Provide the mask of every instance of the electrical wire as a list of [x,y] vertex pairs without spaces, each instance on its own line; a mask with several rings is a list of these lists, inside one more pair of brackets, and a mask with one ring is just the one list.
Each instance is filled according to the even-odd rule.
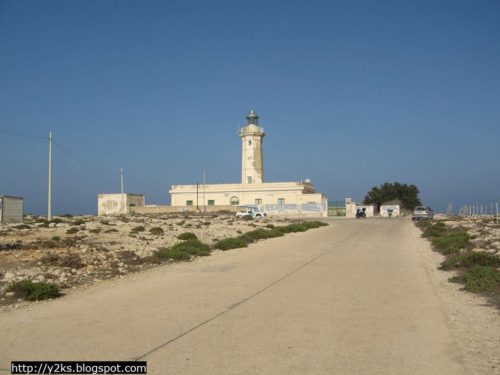
[[69,157],[84,167],[88,169],[98,173],[110,175],[116,174],[109,171],[96,168],[95,168],[82,160],[74,154],[68,151],[61,143],[54,140],[53,139],[53,143],[64,153]]
[[[52,142],[67,156],[82,166],[94,172],[109,175],[116,175],[113,172],[96,168],[85,162],[81,158],[77,156],[73,153],[69,151],[67,147],[52,138]],[[12,135],[20,137],[38,139],[47,141],[50,139],[46,136],[42,136],[26,133],[28,132],[21,131],[6,125],[0,125],[0,134],[5,134]]]

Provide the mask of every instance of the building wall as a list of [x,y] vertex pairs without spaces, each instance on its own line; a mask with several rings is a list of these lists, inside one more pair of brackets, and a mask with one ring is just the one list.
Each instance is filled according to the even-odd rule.
[[195,206],[188,207],[186,206],[177,206],[155,205],[146,205],[148,206],[131,207],[131,212],[139,214],[157,214],[180,213],[213,213],[223,211],[227,211],[236,213],[238,208],[237,206],[206,206],[204,207],[200,206],[197,210]]
[[145,196],[137,194],[99,194],[98,197],[98,216],[127,214],[130,213],[130,208],[133,207],[145,206]]
[[281,215],[294,214],[309,214],[317,216],[326,216],[327,210],[327,199],[321,194],[313,193],[304,195],[305,185],[298,182],[286,182],[282,183],[244,184],[228,184],[198,185],[198,192],[195,185],[183,185],[173,186],[170,191],[171,195],[172,206],[178,206],[191,207],[218,206],[257,205],[262,206],[270,215],[277,214]]
[[373,217],[374,215],[374,206],[370,205],[365,205],[356,203],[351,200],[351,198],[346,198],[346,217],[353,218],[357,217],[356,216],[357,209],[361,209],[365,208],[366,217]]
[[380,210],[380,216],[385,217],[389,217],[388,210],[391,209],[393,210],[392,215],[392,217],[400,216],[400,206],[398,205],[381,205]]
[[23,198],[17,197],[4,196],[0,196],[0,223],[23,223],[24,206],[24,202]]

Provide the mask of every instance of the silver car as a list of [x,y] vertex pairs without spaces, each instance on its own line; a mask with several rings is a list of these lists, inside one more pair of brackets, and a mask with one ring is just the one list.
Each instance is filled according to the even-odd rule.
[[431,208],[422,206],[416,206],[414,210],[412,216],[412,220],[419,220],[423,219],[428,220],[433,219],[433,212]]

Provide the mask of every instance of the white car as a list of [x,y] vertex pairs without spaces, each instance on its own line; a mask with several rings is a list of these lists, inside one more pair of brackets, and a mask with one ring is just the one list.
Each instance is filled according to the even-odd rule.
[[237,218],[249,217],[256,218],[261,218],[266,216],[268,215],[257,206],[239,206],[236,215]]
[[431,208],[422,206],[416,206],[414,210],[412,216],[412,220],[416,221],[417,220],[425,219],[429,220],[433,219],[433,212]]

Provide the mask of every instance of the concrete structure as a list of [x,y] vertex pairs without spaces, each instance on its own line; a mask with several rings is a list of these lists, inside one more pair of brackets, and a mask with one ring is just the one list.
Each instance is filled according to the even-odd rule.
[[389,217],[389,210],[393,211],[391,216],[394,217],[400,216],[400,206],[398,205],[381,205],[380,208],[380,216],[385,217]]
[[189,210],[204,211],[206,207],[221,206],[258,205],[270,215],[276,214],[298,216],[327,216],[328,204],[326,197],[320,193],[316,193],[314,186],[309,179],[298,182],[278,182],[268,183],[264,182],[263,147],[264,129],[259,126],[259,116],[252,110],[247,117],[247,125],[240,130],[240,137],[242,141],[242,171],[240,184],[208,184],[186,185],[173,185],[170,190],[171,198],[171,205],[177,207],[183,207]]
[[128,193],[124,194],[117,193],[115,194],[98,194],[98,216],[129,214],[134,207],[140,207],[145,205],[145,196],[140,194],[132,194]]
[[346,217],[351,218],[355,218],[356,216],[357,209],[361,209],[365,208],[365,213],[367,218],[369,217],[373,217],[374,215],[374,206],[372,205],[366,205],[354,202],[353,202],[351,198],[347,198],[345,199],[346,205]]
[[23,223],[24,205],[24,199],[20,197],[6,196],[0,196],[0,223],[4,224],[7,223]]

